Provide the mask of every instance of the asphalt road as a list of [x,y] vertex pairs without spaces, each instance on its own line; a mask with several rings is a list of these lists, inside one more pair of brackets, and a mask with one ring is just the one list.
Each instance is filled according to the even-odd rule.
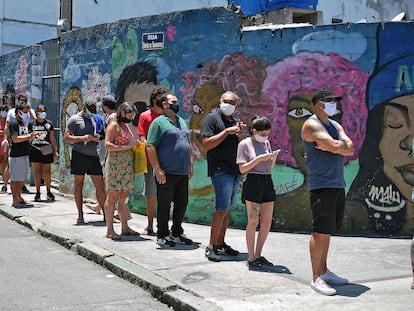
[[38,235],[29,229],[0,215],[0,310],[4,311],[37,310],[86,310],[90,311],[97,310],[170,310],[167,306],[154,299],[148,292],[132,284],[113,275],[109,271],[57,244]]

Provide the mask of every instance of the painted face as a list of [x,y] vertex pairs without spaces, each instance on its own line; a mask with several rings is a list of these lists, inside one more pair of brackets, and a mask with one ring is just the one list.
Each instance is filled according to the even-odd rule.
[[149,100],[154,87],[154,84],[150,83],[146,83],[134,84],[136,83],[128,85],[128,86],[125,91],[124,96],[124,101],[133,103],[140,102],[145,102],[148,107],[150,104]]
[[411,200],[411,196],[414,185],[414,161],[413,150],[414,128],[414,95],[407,95],[395,99],[387,104],[384,111],[383,124],[383,134],[379,145],[379,149],[383,159],[384,164],[383,169],[386,175],[398,188],[404,197]]

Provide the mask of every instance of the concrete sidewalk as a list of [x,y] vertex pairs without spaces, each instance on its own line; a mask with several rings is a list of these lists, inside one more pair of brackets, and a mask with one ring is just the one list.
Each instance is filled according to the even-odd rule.
[[[86,225],[76,226],[77,213],[74,202],[70,196],[56,195],[56,203],[32,202],[35,207],[20,209],[11,208],[12,199],[10,194],[0,194],[0,213],[5,216],[29,227],[40,234],[74,250],[79,254],[103,266],[117,275],[141,286],[152,292],[155,297],[179,310],[365,310],[414,310],[414,290],[410,289],[412,280],[410,256],[411,239],[401,239],[350,237],[332,237],[329,258],[329,268],[336,273],[349,279],[352,284],[336,287],[338,295],[329,297],[318,294],[310,288],[311,270],[308,249],[308,235],[271,232],[265,245],[263,255],[275,264],[273,268],[263,272],[248,271],[246,264],[247,257],[244,230],[228,229],[226,242],[242,252],[238,257],[224,257],[221,263],[209,262],[203,254],[209,239],[210,226],[185,223],[184,228],[186,234],[196,242],[191,246],[178,245],[174,248],[162,248],[157,245],[153,236],[123,237],[121,241],[115,241],[105,238],[106,229],[103,220],[103,215],[97,215],[84,206]],[[144,231],[147,217],[133,214],[133,219],[129,221],[130,226],[139,231]],[[35,193],[22,195],[28,201],[33,201]],[[120,232],[119,224],[115,224],[115,231]]]

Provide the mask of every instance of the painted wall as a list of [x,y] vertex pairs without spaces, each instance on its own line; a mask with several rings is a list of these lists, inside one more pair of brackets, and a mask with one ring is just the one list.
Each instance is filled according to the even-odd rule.
[[[340,122],[355,144],[356,154],[344,158],[347,199],[344,232],[365,234],[372,233],[400,235],[412,233],[414,226],[414,206],[412,198],[414,183],[414,164],[412,154],[414,131],[411,127],[414,110],[413,102],[414,96],[414,23],[380,23],[294,28],[281,30],[263,29],[240,33],[238,16],[232,11],[216,8],[140,18],[84,29],[63,35],[61,41],[62,72],[61,89],[62,128],[68,117],[78,111],[84,98],[112,93],[118,95],[128,85],[120,85],[118,78],[126,67],[139,61],[150,62],[158,71],[158,83],[167,86],[178,95],[181,103],[180,112],[192,131],[195,162],[195,174],[190,183],[190,200],[186,216],[191,221],[209,223],[214,209],[214,197],[206,166],[205,153],[201,147],[199,132],[201,123],[206,114],[217,107],[219,95],[225,90],[234,90],[242,99],[237,115],[247,123],[254,114],[266,115],[271,119],[273,128],[270,137],[273,149],[281,148],[282,152],[272,173],[277,193],[272,229],[283,231],[308,231],[310,227],[310,214],[303,146],[300,137],[301,124],[312,114],[311,94],[321,88],[328,88],[342,96],[343,100],[334,118]],[[73,180],[68,168],[70,147],[61,145],[61,189],[72,193]],[[145,45],[142,39],[144,33],[163,33],[164,49],[144,50]],[[238,192],[237,204],[231,213],[231,225],[245,227],[246,213]],[[141,184],[138,176],[135,191],[131,194],[130,207],[136,211],[145,212],[144,200],[140,192]],[[93,197],[93,190],[89,182],[85,189],[85,195]],[[148,100],[149,94],[141,92],[133,99]]]

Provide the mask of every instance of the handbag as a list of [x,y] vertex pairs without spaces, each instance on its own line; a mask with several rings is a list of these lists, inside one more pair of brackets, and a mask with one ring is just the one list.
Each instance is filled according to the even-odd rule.
[[147,162],[145,148],[146,143],[147,142],[143,141],[132,147],[133,155],[134,155],[133,162],[134,174],[140,174],[147,173]]
[[32,145],[35,149],[39,150],[42,154],[43,155],[49,155],[53,153],[53,149],[51,144],[46,144],[48,145],[44,145],[39,147]]

